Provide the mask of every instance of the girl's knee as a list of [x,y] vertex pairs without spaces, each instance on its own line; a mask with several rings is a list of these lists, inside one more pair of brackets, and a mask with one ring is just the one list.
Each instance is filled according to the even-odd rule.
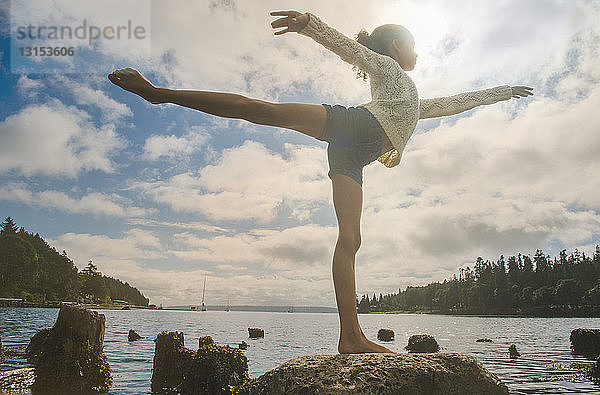
[[348,252],[355,254],[359,250],[361,243],[361,238],[360,233],[349,232],[347,233],[340,233],[337,243],[339,244],[341,248]]

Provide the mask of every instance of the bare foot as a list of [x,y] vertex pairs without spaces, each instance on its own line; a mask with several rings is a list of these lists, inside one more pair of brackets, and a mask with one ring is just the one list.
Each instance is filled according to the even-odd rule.
[[157,88],[138,71],[132,68],[126,68],[124,69],[119,69],[114,71],[108,75],[108,79],[114,84],[126,90],[138,95],[148,101],[154,104],[161,103],[156,96]]
[[338,344],[338,352],[341,354],[370,353],[397,353],[383,346],[373,342],[365,338],[362,338],[355,341],[346,341],[340,340]]

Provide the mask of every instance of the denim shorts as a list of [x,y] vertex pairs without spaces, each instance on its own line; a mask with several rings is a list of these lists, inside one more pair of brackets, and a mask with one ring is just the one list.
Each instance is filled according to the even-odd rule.
[[381,154],[384,131],[371,112],[362,106],[352,107],[346,107],[339,105],[322,104],[327,112],[327,117],[325,131],[320,140],[328,142],[327,152],[329,167],[328,178],[337,173],[346,175],[354,179],[362,188],[363,167],[376,160]]

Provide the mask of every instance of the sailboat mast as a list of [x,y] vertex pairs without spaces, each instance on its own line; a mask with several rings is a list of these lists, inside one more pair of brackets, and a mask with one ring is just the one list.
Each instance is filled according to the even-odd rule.
[[206,281],[206,272],[205,275],[203,288],[202,301],[202,306],[204,306],[205,295]]

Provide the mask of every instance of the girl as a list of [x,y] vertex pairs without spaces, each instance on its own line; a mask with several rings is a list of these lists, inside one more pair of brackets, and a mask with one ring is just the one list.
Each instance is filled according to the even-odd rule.
[[313,14],[293,11],[278,11],[270,14],[281,17],[271,23],[276,35],[295,32],[308,36],[338,55],[345,61],[358,67],[364,78],[370,77],[372,101],[356,107],[323,104],[273,103],[228,93],[157,88],[133,68],[116,70],[107,76],[111,82],[155,104],[172,103],[222,117],[243,119],[253,123],[291,129],[326,142],[329,167],[328,175],[332,182],[334,206],[338,223],[338,236],[333,257],[333,278],[340,323],[338,353],[393,352],[387,348],[367,339],[358,322],[356,305],[355,256],[361,243],[360,224],[362,205],[362,168],[376,159],[388,167],[395,167],[400,161],[401,154],[419,119],[452,115],[485,104],[532,95],[532,88],[508,85],[436,99],[419,99],[415,85],[406,72],[414,69],[417,58],[411,33],[402,26],[389,24],[376,28],[371,35],[361,30],[356,41],[348,38],[326,24]]

